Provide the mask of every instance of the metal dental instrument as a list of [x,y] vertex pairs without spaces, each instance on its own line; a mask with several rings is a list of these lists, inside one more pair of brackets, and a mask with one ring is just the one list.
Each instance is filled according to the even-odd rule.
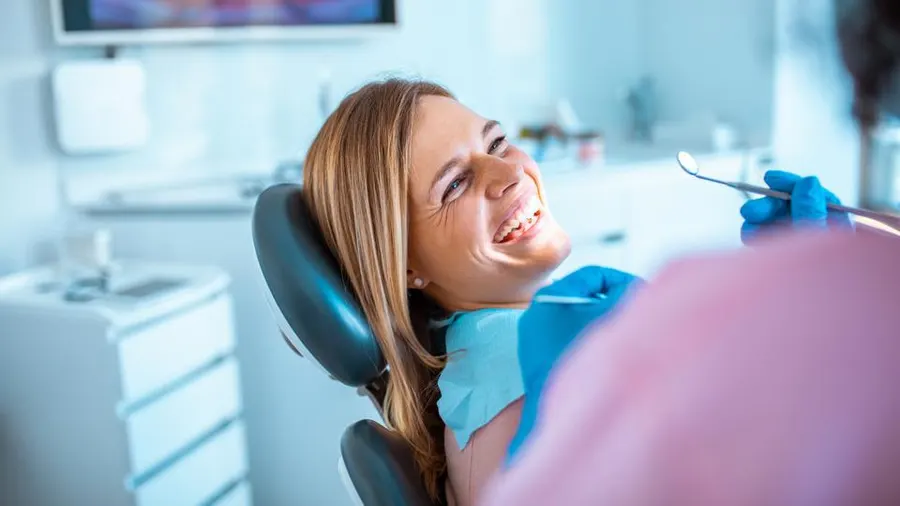
[[565,304],[592,304],[602,302],[606,297],[602,293],[596,297],[563,296],[561,295],[537,295],[534,299],[534,303]]
[[[678,165],[688,174],[699,179],[724,185],[745,192],[763,195],[787,201],[791,199],[791,195],[787,193],[745,183],[739,182],[729,182],[702,175],[697,161],[690,153],[682,151],[677,154]],[[900,226],[900,216],[837,204],[827,203],[827,208],[837,211],[844,212],[872,219],[893,227]]]

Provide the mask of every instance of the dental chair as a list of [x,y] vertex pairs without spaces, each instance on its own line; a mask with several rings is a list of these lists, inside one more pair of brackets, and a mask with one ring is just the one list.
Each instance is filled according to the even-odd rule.
[[[345,286],[339,266],[325,244],[303,198],[299,184],[279,184],[268,188],[258,196],[252,221],[252,233],[257,257],[269,301],[284,340],[295,353],[311,361],[332,379],[353,388],[370,399],[382,414],[388,374],[381,351],[355,298]],[[372,420],[360,420],[349,426],[341,437],[339,470],[352,495],[364,506],[444,506],[445,500],[435,503],[429,497],[415,465],[412,450],[397,433]]]

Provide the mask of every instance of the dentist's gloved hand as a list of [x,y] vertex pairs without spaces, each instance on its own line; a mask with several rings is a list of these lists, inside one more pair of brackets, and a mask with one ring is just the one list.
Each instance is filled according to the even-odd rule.
[[742,241],[746,244],[766,233],[788,226],[822,228],[844,227],[853,228],[852,222],[846,213],[831,211],[826,207],[826,203],[839,204],[839,199],[831,192],[823,188],[817,177],[802,177],[788,172],[772,170],[765,173],[764,180],[771,189],[791,193],[791,201],[786,201],[771,197],[765,197],[748,201],[742,207],[740,211],[744,221],[741,231]]
[[597,302],[590,304],[534,303],[523,313],[518,324],[518,354],[525,392],[522,416],[518,430],[510,445],[508,452],[508,462],[514,457],[534,426],[541,394],[553,367],[571,344],[591,324],[609,316],[631,287],[642,282],[638,277],[617,270],[589,265],[540,290],[535,296],[550,295],[580,297],[597,297]]

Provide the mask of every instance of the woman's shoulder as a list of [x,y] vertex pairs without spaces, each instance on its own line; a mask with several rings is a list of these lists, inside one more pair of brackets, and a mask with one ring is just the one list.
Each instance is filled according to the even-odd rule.
[[524,394],[518,362],[517,346],[518,336],[517,324],[522,310],[491,309],[463,313],[455,316],[447,329],[446,337],[448,358],[446,366],[439,376],[438,385],[441,395],[437,405],[444,423],[455,433],[459,447],[463,449],[474,431],[486,424],[508,405]]

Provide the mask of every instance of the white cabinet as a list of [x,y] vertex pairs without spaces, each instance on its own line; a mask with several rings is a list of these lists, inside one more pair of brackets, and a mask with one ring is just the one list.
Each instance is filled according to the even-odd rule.
[[0,279],[0,438],[5,444],[0,456],[3,479],[0,483],[0,503],[30,505],[81,504],[151,506],[188,506],[224,504],[250,505],[247,458],[239,366],[234,354],[236,340],[230,279],[218,268],[134,263],[124,264],[108,289],[76,300],[66,297],[68,282],[59,280],[52,269],[37,269]]
[[[250,209],[214,210],[176,206],[172,210],[163,205],[148,209],[123,207],[89,214],[91,225],[112,230],[115,259],[148,259],[175,263],[186,262],[219,267],[229,274],[237,340],[235,354],[241,365],[241,385],[244,396],[243,413],[246,421],[251,483],[254,502],[267,505],[320,504],[331,506],[347,506],[351,504],[334,466],[339,456],[339,444],[344,428],[358,419],[379,417],[370,401],[343,385],[328,378],[308,361],[297,358],[284,343],[266,300],[252,241]],[[208,319],[210,326],[216,325],[214,319]]]
[[[698,180],[687,175],[678,168],[673,159],[603,167],[563,170],[557,165],[544,170],[543,176],[551,211],[571,237],[573,248],[571,255],[557,273],[561,275],[587,264],[608,266],[646,277],[652,276],[667,262],[685,254],[740,246],[740,229],[742,222],[739,210],[746,198],[741,193],[723,186]],[[697,156],[704,174],[727,180],[757,180],[757,155],[751,152]]]

